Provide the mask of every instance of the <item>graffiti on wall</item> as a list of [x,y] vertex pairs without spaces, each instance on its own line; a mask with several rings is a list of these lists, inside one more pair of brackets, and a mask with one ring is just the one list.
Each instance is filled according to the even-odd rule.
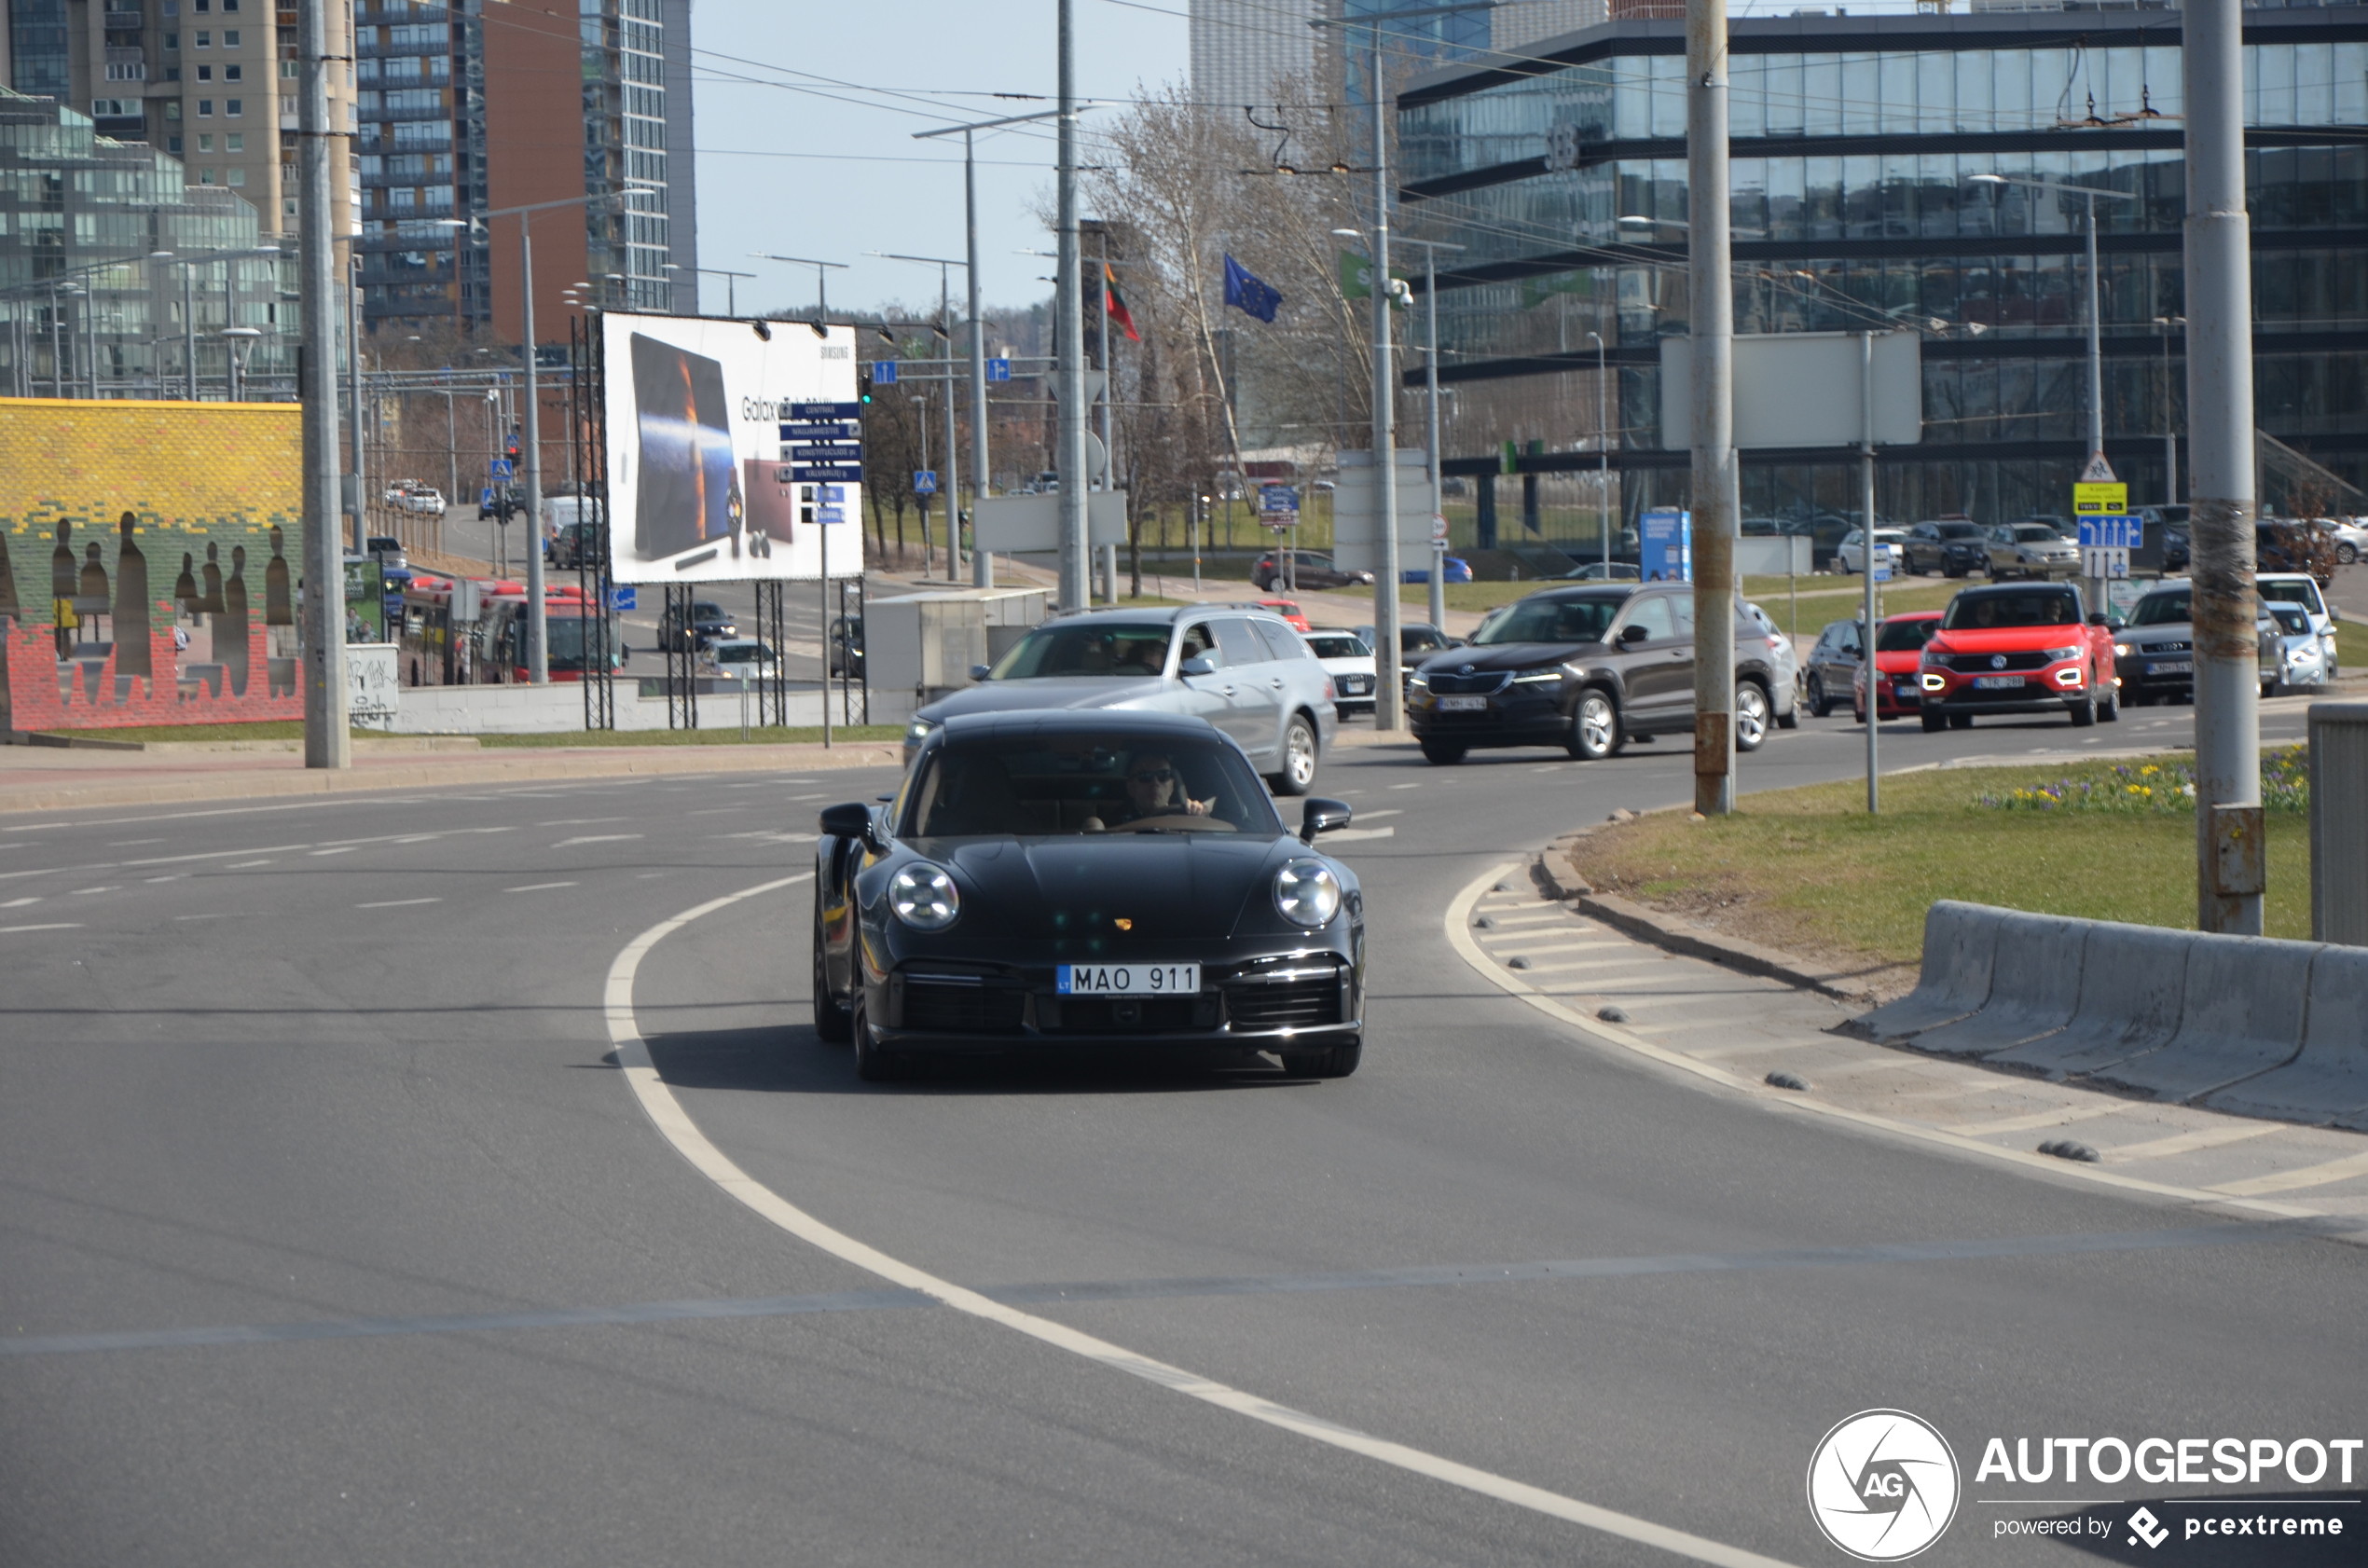
[[[296,405],[111,402],[0,398],[0,726],[22,731],[300,719],[296,613],[299,562],[288,558],[299,537],[301,433]],[[47,558],[48,592],[41,592],[40,564]]]

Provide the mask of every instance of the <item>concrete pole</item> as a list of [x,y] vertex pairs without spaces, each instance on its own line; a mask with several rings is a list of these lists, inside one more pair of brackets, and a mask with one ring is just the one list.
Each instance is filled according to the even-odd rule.
[[539,414],[539,392],[530,237],[530,213],[520,212],[524,354],[524,406],[522,451],[525,514],[528,527],[523,543],[527,581],[528,666],[530,684],[548,685],[547,629],[541,521],[542,485]]
[[[1103,446],[1104,474],[1093,483],[1095,490],[1115,488],[1110,401],[1115,390],[1111,363],[1106,269],[1108,262],[1107,229],[1097,232],[1097,272],[1093,284],[1096,300],[1097,356],[1106,389],[1098,409],[1099,435]],[[1101,546],[1102,595],[1105,604],[1116,606],[1116,543]]]
[[1862,662],[1866,695],[1866,801],[1869,816],[1879,814],[1878,755],[1879,667],[1877,660],[1878,626],[1876,577],[1874,571],[1875,464],[1872,366],[1872,332],[1862,333],[1862,571],[1865,593]]
[[1092,602],[1085,445],[1088,414],[1082,372],[1083,337],[1081,270],[1077,187],[1077,113],[1074,81],[1073,0],[1057,0],[1058,153],[1056,186],[1057,266],[1055,326],[1056,362],[1058,514],[1060,522],[1059,601],[1064,610],[1084,610]]
[[[984,365],[984,326],[981,315],[981,293],[973,136],[968,129],[964,131],[967,249],[968,309],[971,324],[970,344],[972,488],[974,500],[989,495],[987,402]],[[992,553],[974,549],[971,561],[973,586],[992,586]]]
[[[2187,187],[2184,229],[2193,609],[2195,634],[2198,928],[2204,931],[2260,934],[2264,888],[2256,877],[2222,874],[2225,858],[2259,863],[2260,798],[2254,538],[2255,439],[2251,345],[2249,227],[2243,161],[2243,66],[2240,0],[2190,0],[2182,16]],[[2238,847],[2250,832],[2251,855],[2223,857],[2223,846]]]
[[943,402],[944,466],[941,492],[945,499],[946,529],[946,580],[949,585],[959,582],[960,526],[961,510],[957,473],[957,378],[951,364],[950,268],[941,263],[941,323],[946,330],[949,353],[947,390]]
[[1590,329],[1588,336],[1595,340],[1598,355],[1599,522],[1602,531],[1602,559],[1606,582],[1610,580],[1613,551],[1613,534],[1609,510],[1608,455],[1611,432],[1607,420],[1607,397],[1605,344],[1600,333]]
[[[1427,440],[1434,516],[1443,516],[1443,482],[1439,408],[1439,356],[1435,246],[1425,246],[1426,349],[1425,381],[1427,400]],[[1444,633],[1446,622],[1444,585],[1445,541],[1434,534],[1428,577],[1428,605],[1430,624]]]
[[359,274],[360,257],[350,254],[345,293],[351,392],[354,506],[351,526],[350,552],[364,555],[366,529],[366,486],[368,481],[362,360]]
[[1376,731],[1394,732],[1406,728],[1401,665],[1397,477],[1394,419],[1395,373],[1392,366],[1388,222],[1392,192],[1388,170],[1387,96],[1384,76],[1379,18],[1371,25],[1370,89],[1371,93],[1375,207],[1371,246],[1372,282],[1371,289],[1373,368],[1372,455],[1380,568],[1375,580],[1376,691],[1375,723]]
[[[2102,408],[2100,290],[2096,201],[2094,194],[2086,195],[2086,285],[2088,441],[2092,461],[2102,458]],[[2106,580],[2101,571],[2088,580],[2088,609],[2103,609],[2107,598]]]
[[182,266],[184,281],[185,369],[187,399],[193,403],[199,400],[198,374],[195,354],[196,333],[194,319],[193,270],[191,265],[185,262]]
[[1727,814],[1734,809],[1734,547],[1738,530],[1739,474],[1732,436],[1732,309],[1729,217],[1728,28],[1725,0],[1687,0],[1688,261],[1692,318],[1691,502],[1695,600],[1695,810],[1704,816]]
[[[351,764],[345,657],[336,363],[337,269],[334,246],[331,174],[332,140],[327,83],[327,0],[300,0],[299,296],[304,337],[299,386],[303,447],[301,634],[306,767],[342,770]],[[195,401],[195,361],[191,356],[189,391]],[[185,324],[187,321],[188,274],[185,267]]]

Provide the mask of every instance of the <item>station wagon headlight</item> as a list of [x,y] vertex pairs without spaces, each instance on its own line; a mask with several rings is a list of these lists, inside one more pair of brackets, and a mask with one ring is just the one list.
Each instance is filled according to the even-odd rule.
[[924,862],[907,866],[895,873],[889,887],[889,903],[899,921],[924,932],[941,930],[953,924],[958,915],[958,893],[951,875],[939,866]]
[[1294,860],[1282,868],[1275,877],[1273,891],[1275,905],[1287,920],[1304,928],[1315,929],[1327,926],[1339,911],[1342,901],[1342,889],[1338,878],[1329,867],[1315,860]]
[[910,722],[902,738],[904,747],[916,748],[922,744],[937,725],[933,722],[916,716]]

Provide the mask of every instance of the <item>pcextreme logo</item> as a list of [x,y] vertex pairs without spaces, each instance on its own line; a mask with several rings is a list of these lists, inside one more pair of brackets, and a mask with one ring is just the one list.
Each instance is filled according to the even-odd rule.
[[1870,1410],[1849,1417],[1833,1427],[1816,1445],[1809,1469],[1807,1491],[1812,1516],[1826,1537],[1840,1550],[1864,1561],[1887,1562],[1912,1558],[1940,1538],[1953,1520],[1960,1501],[1960,1472],[1951,1449],[1936,1428],[1909,1412],[1893,1410]]

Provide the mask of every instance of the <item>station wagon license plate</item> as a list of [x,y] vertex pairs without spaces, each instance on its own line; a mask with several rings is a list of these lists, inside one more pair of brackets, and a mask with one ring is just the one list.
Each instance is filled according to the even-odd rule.
[[1480,695],[1443,695],[1436,699],[1440,711],[1485,711],[1489,705],[1487,697]]
[[2194,665],[2192,659],[2158,660],[2149,664],[2149,673],[2156,675],[2182,674],[2194,674]]
[[1972,684],[1977,689],[2004,689],[2020,688],[2026,684],[2025,677],[2018,675],[1977,676]]
[[1061,965],[1056,967],[1056,989],[1063,995],[1153,996],[1198,993],[1202,987],[1199,964],[1173,964],[1169,965]]

